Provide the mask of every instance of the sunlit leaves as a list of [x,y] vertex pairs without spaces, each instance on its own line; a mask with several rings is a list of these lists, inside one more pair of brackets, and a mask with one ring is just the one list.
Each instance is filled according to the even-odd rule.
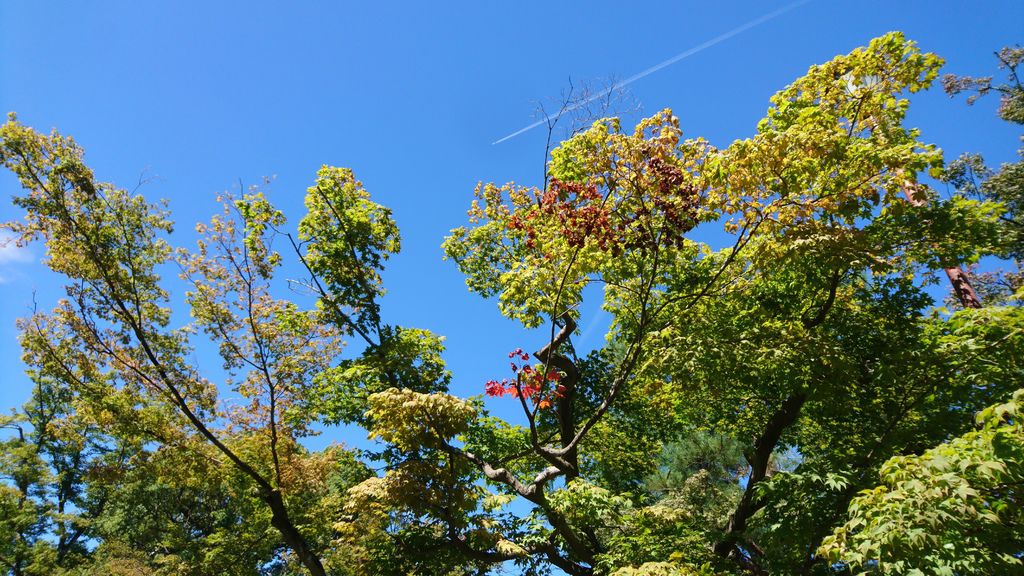
[[490,184],[479,186],[469,215],[472,228],[456,228],[444,244],[445,251],[466,275],[469,288],[485,296],[498,294],[501,312],[533,328],[545,318],[556,318],[567,312],[572,316],[587,283],[597,280],[612,284],[638,279],[633,270],[623,270],[621,262],[635,261],[640,268],[650,267],[650,258],[662,251],[669,253],[686,245],[683,235],[703,220],[715,217],[702,203],[703,180],[699,171],[711,148],[703,141],[681,141],[678,120],[666,110],[640,123],[633,134],[620,132],[617,120],[601,120],[552,151],[551,180],[547,190],[520,187],[510,184],[500,187]]
[[1017,391],[1010,402],[989,407],[978,415],[977,423],[980,428],[916,456],[893,457],[880,470],[882,484],[859,494],[849,505],[850,519],[824,542],[820,551],[834,561],[843,561],[860,570],[867,571],[877,563],[877,571],[886,574],[949,573],[1020,573],[1024,568],[1020,557],[1024,531],[1020,487],[1024,478],[1024,430],[1021,423],[1020,405],[1024,392]]
[[321,278],[330,294],[329,313],[349,313],[350,319],[336,316],[335,320],[343,330],[372,329],[379,321],[379,305],[376,300],[384,292],[379,273],[389,256],[399,251],[400,243],[398,229],[391,217],[390,210],[371,201],[361,182],[356,180],[351,170],[324,166],[318,173],[316,183],[307,190],[306,201],[307,214],[299,224],[299,238],[306,246],[305,262],[313,274]]
[[368,396],[392,388],[400,388],[426,393],[446,391],[451,376],[442,357],[444,350],[443,338],[422,329],[383,326],[381,330],[381,344],[367,347],[359,357],[345,360],[315,375],[312,380],[316,392],[308,399],[306,408],[309,412],[318,414],[327,422],[366,423],[365,415]]
[[368,414],[373,420],[374,424],[370,431],[371,435],[393,444],[402,449],[415,449],[420,446],[431,446],[440,440],[448,439],[468,429],[469,421],[477,411],[471,404],[446,394],[425,394],[406,389],[389,389],[370,396]]

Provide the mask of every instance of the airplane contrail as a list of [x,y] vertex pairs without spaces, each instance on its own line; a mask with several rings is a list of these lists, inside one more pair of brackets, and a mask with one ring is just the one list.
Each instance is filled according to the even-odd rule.
[[709,48],[772,19],[812,1],[813,0],[798,0],[743,24],[731,30],[702,43],[644,70],[589,97],[564,108],[554,115],[545,117],[492,143],[494,145],[501,143],[541,125],[566,113],[575,110],[616,90],[630,84],[664,68]]

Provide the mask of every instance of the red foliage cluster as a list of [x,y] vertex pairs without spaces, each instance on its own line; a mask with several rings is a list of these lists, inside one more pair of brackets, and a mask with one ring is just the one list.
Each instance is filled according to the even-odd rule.
[[583,247],[587,242],[594,242],[599,249],[618,257],[624,249],[656,249],[660,246],[681,247],[684,241],[684,235],[696,226],[698,205],[700,199],[699,188],[686,183],[686,174],[677,166],[658,156],[647,161],[645,201],[630,212],[620,210],[614,214],[596,185],[552,180],[547,190],[537,196],[538,210],[526,210],[512,215],[507,223],[508,229],[526,232],[526,248],[536,248],[537,226],[557,224],[568,245],[573,248]]
[[497,397],[508,395],[525,399],[530,399],[539,404],[539,408],[546,408],[552,405],[551,395],[542,394],[546,383],[549,382],[555,385],[554,396],[561,397],[565,388],[560,384],[561,374],[556,371],[549,371],[545,379],[540,372],[527,364],[520,365],[516,363],[515,358],[526,362],[530,357],[520,347],[509,353],[511,369],[517,376],[513,379],[491,380],[485,383],[485,392],[488,396]]
[[[697,225],[697,211],[700,198],[699,189],[686,183],[685,175],[681,169],[659,157],[655,157],[648,161],[648,176],[653,180],[650,192],[650,206],[643,205],[632,215],[624,219],[620,229],[624,235],[628,228],[633,227],[635,232],[625,244],[627,248],[655,248],[660,245],[680,248],[682,246],[685,234]],[[660,215],[662,222],[657,228],[650,226],[632,226],[636,223],[650,221],[656,215]]]
[[603,197],[595,185],[563,182],[556,179],[551,182],[549,189],[541,198],[541,211],[557,218],[561,226],[561,231],[569,246],[576,248],[583,246],[587,238],[593,238],[603,252],[608,249],[615,243],[616,237],[609,219],[610,213],[603,201]]
[[565,182],[554,179],[546,191],[538,197],[539,211],[529,211],[524,218],[515,213],[508,222],[509,229],[526,231],[527,235],[526,247],[533,249],[536,236],[536,231],[532,221],[540,215],[554,217],[560,225],[560,231],[570,247],[577,248],[582,247],[588,239],[593,239],[602,251],[616,248],[617,237],[610,221],[610,211],[603,201],[603,197],[595,185]]

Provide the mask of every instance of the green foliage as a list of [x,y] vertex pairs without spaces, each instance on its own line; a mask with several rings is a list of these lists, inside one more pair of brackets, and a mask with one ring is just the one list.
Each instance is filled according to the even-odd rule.
[[821,550],[831,561],[841,561],[865,572],[876,571],[887,574],[1015,574],[1024,573],[1021,544],[1024,540],[1024,519],[1022,515],[1020,486],[1024,480],[1024,427],[1021,422],[1021,403],[1024,399],[1024,390],[1018,390],[1009,402],[988,407],[978,415],[976,421],[979,428],[916,456],[897,456],[886,462],[880,470],[882,485],[862,492],[850,503],[850,519],[823,542]]
[[711,482],[733,483],[747,473],[747,465],[744,459],[742,445],[732,437],[698,430],[664,446],[660,459],[659,470],[645,481],[647,491],[664,494],[677,491],[683,487],[685,482],[695,474],[704,471]]
[[673,563],[669,562],[647,562],[635,568],[631,567],[627,567],[619,569],[612,573],[612,576],[712,576],[717,573],[711,571],[710,569],[702,568],[696,570]]
[[370,431],[371,437],[378,437],[402,450],[414,450],[421,446],[429,446],[438,441],[443,441],[468,430],[470,420],[477,411],[471,404],[446,394],[425,394],[406,389],[389,389],[370,396],[368,413],[375,425]]
[[315,185],[309,188],[306,195],[307,214],[299,224],[299,239],[306,243],[305,263],[315,277],[321,278],[329,297],[331,312],[338,315],[336,322],[345,330],[370,330],[380,322],[377,300],[384,293],[379,273],[389,256],[399,251],[400,243],[398,229],[391,217],[391,211],[371,201],[367,192],[349,169],[324,166],[318,172]]
[[[914,453],[964,431],[963,416],[1020,383],[1016,313],[989,309],[946,317],[923,314],[932,303],[922,286],[934,272],[1001,253],[1003,206],[993,199],[957,197],[944,201],[918,182],[920,174],[941,172],[942,154],[905,124],[910,94],[927,88],[936,79],[941,61],[894,32],[818,67],[777,94],[755,135],[719,151],[698,139],[683,141],[677,119],[665,110],[626,133],[616,119],[601,119],[552,151],[547,190],[485,183],[477,188],[468,226],[455,229],[443,247],[465,275],[471,291],[497,299],[500,312],[530,328],[552,321],[550,346],[566,341],[554,333],[574,317],[588,283],[604,285],[604,307],[614,318],[607,349],[586,359],[572,358],[572,394],[548,411],[522,403],[529,427],[518,428],[491,419],[470,433],[467,451],[435,442],[433,448],[473,463],[484,481],[534,504],[534,517],[547,521],[514,541],[528,554],[544,557],[571,574],[666,562],[696,566],[727,556],[737,566],[787,573],[828,570],[815,550],[880,463],[896,453]],[[722,219],[734,245],[717,251],[686,238],[692,227]],[[668,443],[698,428],[738,441],[708,448],[708,436],[683,437],[684,445]],[[796,471],[778,473],[777,455],[790,449],[799,456]],[[652,457],[667,443],[667,461],[659,468]],[[567,487],[548,486],[551,477],[565,475]],[[512,541],[513,524],[497,520]]]
[[[1024,257],[1024,176],[1024,160],[1003,164],[997,172],[985,166],[983,158],[977,154],[964,154],[950,164],[945,173],[945,178],[961,195],[985,199],[999,204],[1004,211],[1000,219],[1002,239],[1000,245],[1006,255],[1017,261],[1018,269]],[[1024,47],[1003,47],[997,54],[1000,69],[1005,71],[1007,82],[993,85],[992,76],[980,78],[963,77],[947,74],[943,79],[944,90],[951,96],[965,92],[971,92],[966,101],[971,105],[980,97],[994,91],[1000,94],[998,113],[1002,119],[1015,124],[1024,124],[1024,88],[1017,70],[1024,61]],[[1021,284],[1017,281],[1010,284],[1008,292],[1012,294]],[[1017,152],[1024,159],[1024,148]],[[1008,296],[1004,288],[1002,298]]]
[[401,388],[425,393],[445,391],[451,378],[442,357],[444,350],[443,339],[425,330],[386,326],[381,326],[380,344],[371,345],[356,359],[347,359],[316,374],[313,379],[318,393],[310,399],[307,409],[312,413],[318,413],[327,423],[358,422],[367,426],[365,410],[370,396],[394,388]]
[[[197,228],[200,238],[195,251],[172,251],[166,237],[173,229],[165,211],[140,197],[95,181],[79,147],[69,137],[39,134],[12,119],[0,128],[0,160],[17,175],[25,192],[13,202],[25,211],[25,220],[3,224],[22,243],[40,239],[47,245],[48,267],[67,278],[67,296],[50,315],[40,312],[20,322],[25,359],[34,378],[61,391],[58,419],[35,429],[41,436],[59,428],[67,448],[30,441],[4,451],[19,455],[12,492],[5,491],[15,571],[52,556],[48,570],[72,566],[72,557],[91,556],[97,570],[157,573],[254,574],[270,566],[282,573],[326,574],[322,559],[338,549],[328,518],[337,515],[349,484],[327,483],[343,460],[337,448],[310,454],[298,443],[325,414],[313,401],[325,393],[319,377],[338,364],[342,334],[358,334],[370,344],[370,368],[387,381],[432,391],[447,385],[440,340],[425,331],[380,325],[376,298],[383,294],[378,273],[388,255],[398,250],[397,230],[387,210],[373,203],[349,170],[324,167],[308,196],[309,215],[299,224],[299,242],[284,231],[285,217],[259,192],[222,199],[223,211]],[[310,310],[272,296],[274,276],[283,261],[271,242],[284,235],[311,277],[310,287],[320,295],[318,307]],[[228,376],[225,386],[243,398],[244,406],[228,406],[218,399],[218,388],[189,363],[194,335],[200,331],[217,344]],[[179,265],[194,323],[172,330],[168,294],[157,271],[173,259]],[[92,468],[80,454],[98,428],[104,431],[92,448],[105,456]],[[57,474],[55,493],[48,492],[50,470]],[[353,411],[364,412],[368,406],[365,393]],[[38,479],[24,476],[29,468],[38,470]],[[30,458],[45,452],[50,461]],[[81,521],[68,510],[82,510]]]

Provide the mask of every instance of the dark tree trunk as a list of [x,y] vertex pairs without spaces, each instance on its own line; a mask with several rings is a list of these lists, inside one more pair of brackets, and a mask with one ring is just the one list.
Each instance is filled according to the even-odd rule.
[[[543,362],[548,370],[554,369],[562,374],[560,382],[561,392],[555,403],[559,430],[559,437],[562,448],[569,447],[577,432],[576,417],[574,408],[579,373],[575,363],[569,358],[558,352],[558,347],[569,339],[576,326],[575,321],[567,314],[562,316],[563,326],[557,335],[541,349],[534,353],[534,357]],[[579,476],[578,449],[574,444],[563,456],[563,462],[568,466],[563,471],[568,482]]]
[[317,554],[310,549],[308,543],[291,521],[279,490],[272,490],[263,494],[263,498],[271,509],[272,513],[271,523],[281,534],[289,548],[294,551],[304,566],[308,569],[312,576],[326,576],[325,570]]
[[741,501],[731,516],[723,539],[715,545],[715,552],[724,557],[729,555],[735,547],[738,539],[747,526],[747,520],[761,508],[761,504],[755,500],[754,489],[767,475],[771,455],[775,449],[784,430],[796,421],[807,398],[806,394],[794,394],[786,399],[769,420],[763,432],[755,442],[753,452],[746,456],[751,468],[750,476]]

